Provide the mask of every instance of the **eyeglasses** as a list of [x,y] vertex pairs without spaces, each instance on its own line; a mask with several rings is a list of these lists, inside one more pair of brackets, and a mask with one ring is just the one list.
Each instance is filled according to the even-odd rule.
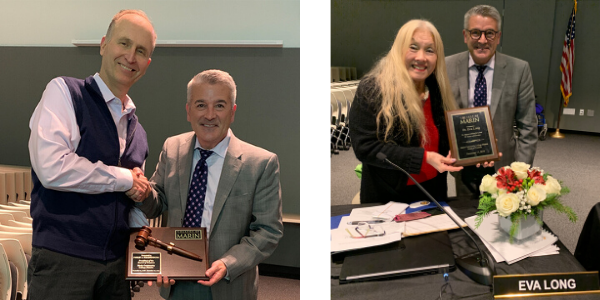
[[485,38],[489,41],[490,41],[494,39],[496,35],[499,31],[496,31],[491,29],[484,31],[482,31],[478,29],[473,29],[471,30],[467,30],[465,31],[469,32],[471,38],[477,40],[479,40],[483,32],[485,36]]
[[355,231],[360,235],[354,235],[347,229],[346,229],[352,238],[366,238],[384,236],[386,233],[384,229],[380,226],[373,226],[365,222],[361,222],[355,227]]

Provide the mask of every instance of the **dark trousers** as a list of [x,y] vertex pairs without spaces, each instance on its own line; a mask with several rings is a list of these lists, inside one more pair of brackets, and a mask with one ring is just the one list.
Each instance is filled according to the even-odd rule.
[[68,299],[77,300],[101,300],[108,299],[131,300],[129,282],[125,280],[126,263],[124,257],[111,261],[97,261],[74,257],[45,249],[33,247],[32,256],[28,266],[27,278],[28,288],[28,300],[37,300],[41,299],[48,300],[64,300]]
[[203,286],[195,281],[177,281],[175,285],[171,287],[171,291],[170,295],[169,300],[186,300],[190,299],[207,300],[211,300],[213,299],[210,287]]
[[457,196],[462,197],[469,197],[473,199],[479,199],[480,192],[479,187],[481,183],[482,179],[485,175],[492,175],[496,172],[494,167],[486,167],[488,168],[481,167],[477,168],[476,166],[466,166],[459,172],[452,173],[455,177],[456,187]]

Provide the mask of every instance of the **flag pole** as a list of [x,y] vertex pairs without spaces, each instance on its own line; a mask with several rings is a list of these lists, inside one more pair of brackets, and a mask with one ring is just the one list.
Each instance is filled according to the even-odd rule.
[[569,98],[572,94],[572,80],[574,61],[574,50],[575,28],[575,17],[577,10],[577,0],[574,0],[574,4],[568,25],[563,48],[563,56],[560,67],[562,75],[561,86],[561,99],[558,114],[557,127],[555,132],[549,135],[553,138],[565,138],[560,132],[560,123],[563,107],[568,106]]
[[560,122],[563,109],[564,101],[562,93],[561,94],[561,99],[559,108],[557,125],[556,130],[554,133],[550,134],[550,137],[555,138],[562,138],[566,137],[564,135],[560,133]]

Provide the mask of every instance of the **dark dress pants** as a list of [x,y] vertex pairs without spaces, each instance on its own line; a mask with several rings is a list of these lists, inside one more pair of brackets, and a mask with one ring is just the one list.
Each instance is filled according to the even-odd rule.
[[47,249],[34,247],[28,267],[27,277],[28,289],[28,300],[102,300],[107,299],[130,300],[131,296],[129,286],[129,282],[125,280],[126,263],[124,257],[111,261],[96,261],[75,257],[52,251]]

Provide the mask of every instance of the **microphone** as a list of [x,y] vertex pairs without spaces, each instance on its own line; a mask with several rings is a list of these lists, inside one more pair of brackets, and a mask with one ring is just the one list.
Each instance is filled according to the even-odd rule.
[[406,174],[425,195],[443,211],[449,216],[452,221],[458,225],[458,227],[462,229],[473,242],[476,246],[479,252],[479,257],[477,252],[464,255],[456,259],[457,264],[463,273],[473,280],[481,284],[491,286],[493,283],[493,277],[496,273],[495,266],[491,263],[491,259],[481,249],[474,239],[459,223],[452,215],[448,214],[446,210],[406,171],[389,160],[385,154],[380,152],[375,156],[379,159],[387,163]]

